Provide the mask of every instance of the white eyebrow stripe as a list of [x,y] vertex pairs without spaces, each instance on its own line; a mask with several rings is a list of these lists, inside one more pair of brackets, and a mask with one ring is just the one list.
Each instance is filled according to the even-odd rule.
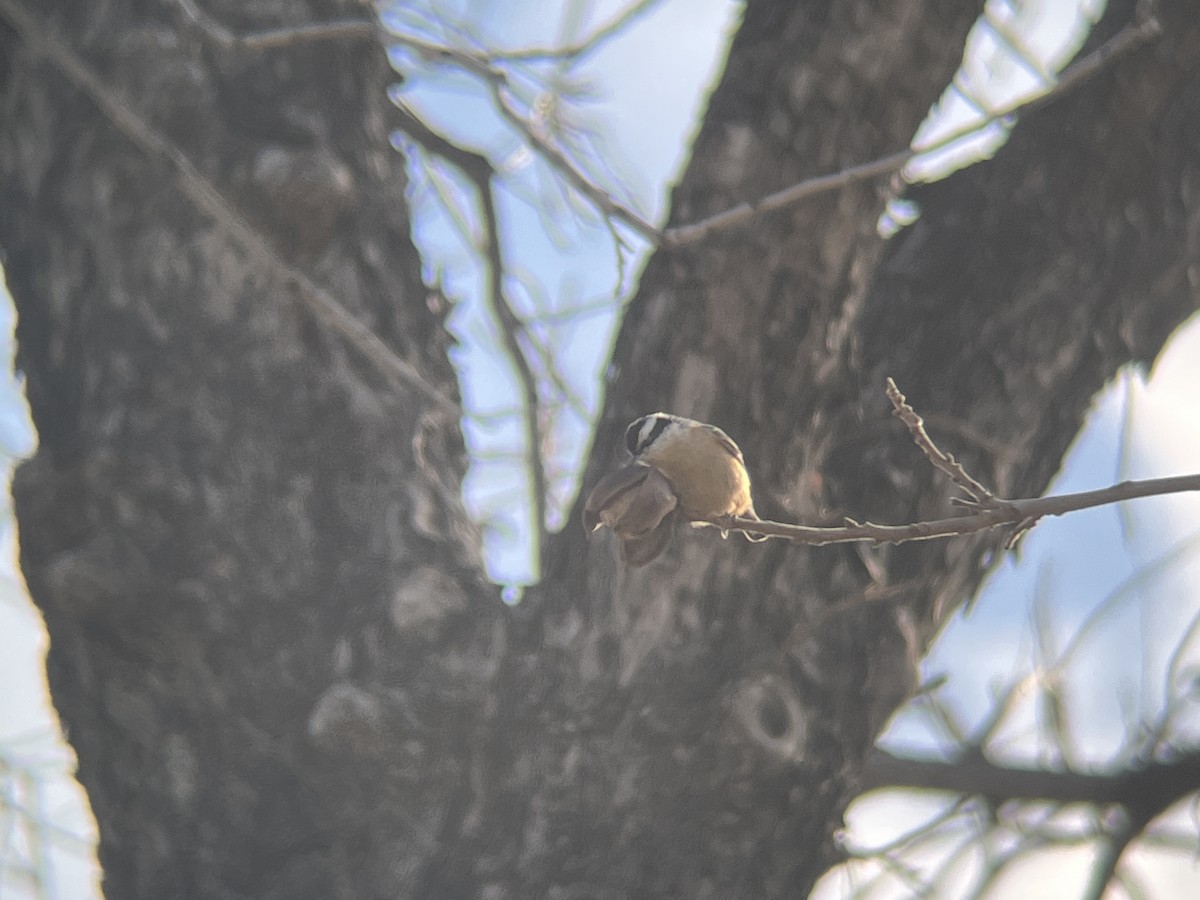
[[675,417],[662,413],[658,413],[647,417],[638,433],[638,453],[642,452],[673,424],[678,421]]
[[658,417],[646,417],[638,434],[638,446],[639,450],[644,448],[647,444],[651,433],[656,426],[658,421]]

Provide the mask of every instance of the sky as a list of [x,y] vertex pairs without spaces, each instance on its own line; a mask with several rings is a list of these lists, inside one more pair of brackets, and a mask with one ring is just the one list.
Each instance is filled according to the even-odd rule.
[[[990,579],[970,614],[955,619],[924,664],[926,678],[948,677],[938,696],[974,725],[1012,676],[1037,665],[1033,623],[1040,622],[1057,648],[1117,586],[1134,577],[1134,585],[1114,599],[1064,677],[1078,713],[1075,763],[1101,766],[1116,754],[1131,710],[1151,716],[1162,700],[1170,652],[1200,603],[1200,553],[1186,544],[1200,520],[1195,498],[1171,497],[1091,511],[1041,523]],[[609,232],[554,186],[546,171],[496,119],[482,90],[468,79],[396,51],[395,62],[408,76],[395,96],[459,141],[493,152],[506,176],[499,203],[506,261],[518,276],[509,285],[515,306],[528,318],[580,308],[587,312],[532,326],[559,359],[571,398],[550,420],[556,510],[568,504],[600,399],[601,378],[622,304],[635,286],[646,251],[637,244],[620,272]],[[735,22],[738,6],[725,0],[663,0],[573,72],[540,72],[561,79],[567,122],[593,133],[598,162],[589,162],[589,174],[658,222]],[[517,585],[533,578],[520,426],[512,408],[516,385],[480,297],[482,274],[471,248],[478,228],[456,226],[467,188],[417,158],[411,163],[416,236],[430,280],[438,279],[457,304],[450,324],[461,342],[455,356],[469,418],[463,423],[474,460],[465,490],[470,509],[486,523],[488,566],[496,581]],[[0,766],[40,775],[30,786],[10,788],[46,827],[13,827],[0,851],[0,898],[31,896],[36,879],[52,883],[51,897],[97,897],[86,847],[93,826],[70,776],[71,754],[57,739],[42,672],[45,635],[16,572],[10,516],[0,578],[0,682],[16,687],[0,695]],[[1200,321],[1183,327],[1150,373],[1129,371],[1099,397],[1051,492],[1084,490],[1119,480],[1200,471]],[[618,14],[623,2],[502,4],[465,1],[407,5],[393,26],[443,40],[484,39],[500,48],[575,39]],[[1052,69],[1082,40],[1081,23],[1099,14],[1098,4],[1043,0],[1014,6],[994,2],[996,13]],[[907,795],[866,797],[851,808],[849,840],[856,846],[872,847],[946,805],[944,798]],[[1033,87],[1035,74],[1003,56],[1003,43],[985,29],[973,37],[961,84],[993,104]],[[1013,876],[1023,879],[1022,897],[1057,896],[1089,860],[1086,848],[1036,858]],[[0,455],[11,461],[32,452],[34,438],[17,379],[0,379]],[[1020,704],[995,739],[995,752],[1030,762],[1046,758],[1037,703]],[[1138,864],[1161,897],[1200,896],[1196,865],[1176,855]],[[944,738],[918,707],[898,714],[885,740],[892,746],[936,753]],[[953,127],[971,107],[950,91],[943,120],[926,125],[923,138]],[[826,878],[818,897],[838,897],[868,875],[843,871]],[[0,303],[0,350],[12,361],[12,306]],[[916,855],[922,865],[937,866],[953,839]],[[1194,733],[1200,718],[1190,707],[1180,715],[1179,733]],[[872,896],[905,896],[905,886],[893,879]],[[981,862],[966,860],[955,884],[968,884]],[[547,203],[566,215],[552,222],[534,207]],[[436,33],[435,20],[462,26]],[[1200,666],[1194,647],[1182,656]]]
[[[467,146],[488,151],[506,173],[499,199],[504,259],[517,275],[506,286],[515,309],[526,318],[586,306],[591,312],[533,326],[545,346],[551,347],[575,404],[565,403],[547,422],[548,469],[552,478],[551,529],[562,527],[561,515],[574,495],[580,461],[590,442],[591,423],[599,408],[602,377],[623,301],[629,296],[649,248],[630,233],[621,236],[633,246],[623,274],[618,267],[611,233],[601,220],[563,199],[547,166],[526,151],[493,111],[484,88],[450,68],[425,65],[416,53],[397,50],[394,60],[406,79],[395,95],[428,122]],[[654,222],[664,217],[668,190],[681,167],[710,82],[721,64],[738,8],[727,0],[662,0],[591,56],[580,70],[561,76],[566,121],[582,135],[578,145],[597,152],[580,155],[590,176]],[[484,524],[489,573],[500,583],[523,584],[536,579],[529,511],[529,484],[519,456],[525,451],[520,420],[512,411],[519,387],[501,351],[495,327],[482,302],[484,273],[476,253],[477,229],[464,236],[443,198],[460,202],[467,192],[441,169],[434,183],[426,160],[418,151],[411,166],[415,235],[430,277],[438,279],[457,304],[448,324],[461,341],[454,354],[468,414],[463,426],[474,461],[466,483],[467,506]],[[395,25],[442,42],[479,39],[492,48],[568,42],[588,35],[620,14],[625,2],[579,3],[588,13],[577,17],[562,12],[577,4],[409,3]],[[547,207],[568,212],[551,221],[542,211]]]
[[[1032,767],[1066,763],[1077,769],[1103,771],[1126,758],[1130,722],[1154,722],[1166,694],[1188,697],[1187,683],[1200,667],[1200,637],[1191,635],[1174,663],[1180,676],[1167,686],[1171,657],[1200,608],[1200,499],[1194,494],[1152,498],[1043,520],[988,580],[969,613],[955,617],[922,664],[925,682],[948,679],[937,695],[956,714],[964,732],[973,733],[1016,678],[1047,668],[1036,655],[1035,623],[1047,633],[1040,642],[1060,652],[1086,621],[1094,623],[1067,665],[1059,687],[1072,743],[1064,761],[1047,735],[1046,708],[1033,691],[1017,704],[987,748],[995,761]],[[1200,316],[1181,326],[1150,373],[1126,372],[1100,395],[1047,494],[1087,490],[1126,480],[1200,472],[1200,407],[1194,393],[1200,374]],[[1085,844],[1035,853],[994,884],[984,896],[1034,899],[1079,896],[1095,844]],[[949,806],[945,796],[890,790],[856,800],[847,818],[855,846],[886,845],[923,816],[931,817]],[[1176,831],[1192,835],[1188,849],[1142,849],[1130,854],[1131,864],[1152,898],[1200,897],[1200,867],[1195,858],[1193,813],[1185,803],[1170,818]],[[910,754],[944,758],[945,732],[922,704],[910,704],[893,719],[882,746]],[[1181,746],[1200,744],[1200,708],[1189,698],[1172,718],[1167,732]],[[922,871],[932,871],[949,856],[960,833],[948,828],[946,837],[907,857]],[[843,869],[825,879],[815,898],[832,900],[867,882],[870,865],[852,877]],[[949,884],[961,889],[979,876],[984,860],[977,855],[960,863]],[[868,897],[909,897],[909,887],[893,877]]]

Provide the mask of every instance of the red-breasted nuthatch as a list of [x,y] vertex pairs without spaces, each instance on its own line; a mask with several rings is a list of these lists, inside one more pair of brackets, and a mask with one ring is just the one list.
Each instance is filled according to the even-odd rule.
[[[739,447],[725,432],[714,426],[666,413],[656,413],[634,420],[625,431],[625,444],[634,459],[632,464],[605,477],[596,486],[585,502],[584,525],[589,531],[607,524],[622,540],[622,559],[630,565],[645,565],[664,549],[678,516],[697,525],[714,524],[707,521],[733,515],[757,519],[752,500],[750,481]],[[766,539],[746,534],[753,541]]]
[[660,412],[639,418],[628,426],[625,433],[626,445],[636,462],[656,468],[666,476],[674,491],[685,519],[700,524],[705,520],[729,516],[758,517],[754,509],[749,478],[742,453],[736,443],[720,428],[691,419]]

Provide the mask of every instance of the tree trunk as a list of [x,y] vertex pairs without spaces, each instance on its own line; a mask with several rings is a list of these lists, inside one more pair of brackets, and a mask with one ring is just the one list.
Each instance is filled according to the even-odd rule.
[[[434,653],[435,639],[469,645],[473,629],[484,635],[475,655],[486,663],[498,592],[481,578],[477,539],[458,500],[465,458],[457,419],[411,390],[397,390],[311,314],[302,291],[190,200],[178,167],[128,135],[52,60],[5,14],[0,32],[5,67],[0,158],[5,188],[0,233],[11,291],[18,304],[20,361],[41,443],[14,483],[24,573],[52,637],[47,663],[52,692],[97,819],[106,894],[112,897],[398,897],[430,858],[462,784],[456,753],[483,727],[485,664],[466,670],[453,653]],[[441,317],[428,306],[408,223],[403,160],[389,149],[386,88],[392,75],[382,46],[356,41],[310,44],[263,53],[221,49],[184,25],[175,6],[91,0],[38,14],[38,31],[67,47],[97,73],[115,99],[160,131],[267,236],[283,259],[333,291],[386,344],[447,395],[457,392]],[[354,2],[209,4],[207,9],[238,29],[274,27],[362,13]]]
[[[257,53],[220,47],[184,25],[174,4],[58,3],[37,25],[93,68],[116,99],[165,134],[293,266],[331,290],[430,386],[398,388],[313,316],[305,287],[190,199],[177,161],[131,136],[0,0],[0,247],[20,316],[20,358],[42,444],[14,484],[25,576],[51,631],[50,684],[99,823],[106,892],[113,897],[800,897],[839,856],[833,836],[875,734],[914,684],[915,660],[997,557],[998,537],[878,549],[750,545],[705,531],[680,535],[660,563],[624,572],[607,537],[588,541],[574,523],[553,541],[545,580],[510,610],[481,575],[476,538],[457,499],[465,459],[457,422],[431,392],[455,393],[439,311],[427,302],[405,214],[402,161],[387,149],[386,60],[380,47],[348,40]],[[942,416],[945,445],[1002,495],[1036,494],[1054,473],[1093,393],[1125,362],[1152,359],[1169,331],[1198,304],[1189,261],[1200,257],[1195,122],[1200,121],[1200,31],[1183,0],[1163,4],[1165,35],[1023,123],[995,160],[916,192],[923,218],[890,244],[875,234],[884,191],[864,183],[652,258],[621,331],[585,487],[616,463],[623,424],[659,407],[721,424],[744,449],[767,518],[901,521],[946,513],[949,492],[887,412],[882,380],[892,375],[922,411]],[[976,7],[915,1],[751,2],[672,208],[677,224],[903,146],[955,68]],[[262,3],[205,5],[233,27],[271,27],[356,13],[352,2]],[[1111,35],[1130,15],[1115,1],[1095,39]]]

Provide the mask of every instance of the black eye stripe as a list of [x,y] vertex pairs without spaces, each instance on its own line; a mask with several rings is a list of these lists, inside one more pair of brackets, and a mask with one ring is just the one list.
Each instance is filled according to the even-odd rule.
[[[624,435],[626,447],[631,455],[637,456],[655,441],[672,423],[672,418],[668,416],[658,415],[654,416],[644,416],[631,423],[627,428]],[[647,421],[653,419],[653,424],[648,434],[642,439],[641,435]]]
[[655,441],[666,429],[671,424],[670,420],[664,417],[658,417],[654,425],[646,439],[639,445],[639,450],[643,450]]
[[631,455],[636,455],[638,448],[638,435],[644,419],[638,419],[628,426],[625,433],[625,444],[628,451]]

